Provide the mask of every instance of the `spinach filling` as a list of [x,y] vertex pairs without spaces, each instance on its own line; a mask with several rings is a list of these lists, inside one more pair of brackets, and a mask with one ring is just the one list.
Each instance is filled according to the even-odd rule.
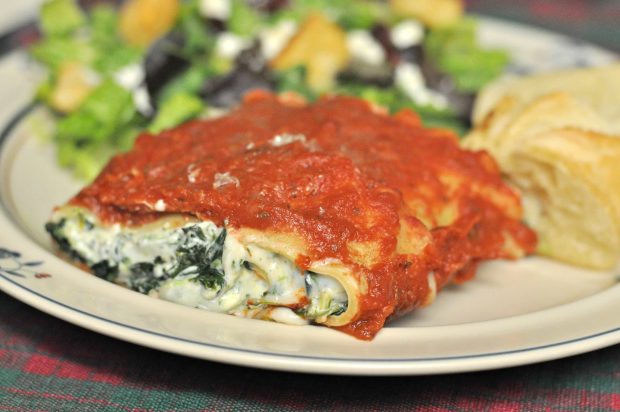
[[64,234],[64,229],[66,222],[67,222],[65,218],[61,218],[58,222],[47,222],[45,225],[45,229],[50,235],[60,251],[67,255],[71,259],[81,263],[86,263],[86,260],[76,251],[72,247],[70,242]]
[[[147,232],[101,230],[83,213],[77,213],[69,218],[63,217],[56,221],[47,223],[45,227],[60,250],[72,259],[87,266],[99,278],[124,285],[135,291],[145,294],[154,293],[164,299],[173,301],[197,298],[191,305],[209,305],[213,299],[226,300],[226,295],[244,293],[250,298],[249,291],[244,290],[243,282],[227,287],[223,261],[224,245],[227,235],[226,230],[210,224],[200,223],[191,224],[171,230],[159,229]],[[328,317],[342,314],[347,310],[348,298],[341,285],[331,277],[311,272],[300,273],[296,271],[290,275],[304,276],[302,281],[309,303],[295,310],[299,317],[322,323]],[[243,304],[249,308],[253,305],[270,306],[269,298],[273,300],[273,307],[282,305],[281,297],[286,301],[289,292],[295,289],[294,284],[279,284],[280,279],[262,293],[263,300],[258,295]],[[254,273],[265,282],[271,276],[260,266],[241,257],[237,262],[238,267]],[[191,283],[203,287],[202,292],[191,287]],[[287,271],[286,266],[278,269],[271,267],[275,272]],[[275,261],[281,256],[273,254]],[[170,296],[160,295],[167,292]]]
[[[131,273],[130,280],[130,287],[135,290],[141,293],[148,294],[153,289],[157,288],[161,280],[156,277],[154,273],[155,265],[154,263],[146,262],[142,262],[134,264],[130,268]],[[155,262],[162,259],[158,257]]]
[[114,282],[117,279],[119,270],[118,266],[112,265],[106,260],[102,260],[90,266],[91,271],[98,277],[105,280]]
[[157,277],[156,268],[164,263],[160,256],[155,258],[154,262],[141,262],[133,264],[130,268],[129,285],[132,289],[142,293],[147,293],[156,288],[165,280],[182,276],[190,277],[190,281],[200,283],[204,288],[219,290],[224,284],[224,273],[221,263],[224,242],[226,237],[226,230],[222,230],[212,244],[198,225],[181,228],[183,235],[183,241],[175,251],[176,263],[170,270],[163,270],[163,275]]
[[307,318],[314,319],[324,319],[329,316],[336,316],[345,312],[348,307],[348,300],[346,294],[342,288],[338,285],[336,281],[328,277],[307,270],[304,278],[307,295],[310,300],[309,305],[304,309],[304,313]]
[[[129,272],[124,283],[132,289],[145,294],[156,288],[165,280],[179,276],[190,277],[190,280],[199,283],[204,287],[210,289],[220,289],[224,284],[224,273],[221,262],[224,242],[226,237],[226,230],[222,229],[214,241],[206,236],[202,228],[198,224],[180,228],[179,244],[173,254],[172,265],[160,256],[154,257],[153,261],[140,261],[129,265],[124,271]],[[74,261],[88,265],[91,271],[98,277],[111,282],[118,281],[123,271],[120,267],[120,262],[109,258],[96,261],[90,261],[81,253],[74,248],[66,233],[67,219],[63,217],[56,222],[48,222],[44,227],[61,251]],[[80,222],[86,231],[91,231],[94,227],[92,222],[86,219],[80,214]],[[130,263],[128,257],[123,257],[123,262]]]
[[224,284],[224,275],[221,263],[224,243],[226,236],[226,229],[222,230],[213,244],[208,245],[208,240],[201,229],[196,226],[193,226],[182,229],[188,241],[177,249],[176,254],[177,260],[177,264],[169,277],[175,277],[181,274],[186,275],[197,275],[191,280],[199,283],[204,287],[208,289],[220,289]]

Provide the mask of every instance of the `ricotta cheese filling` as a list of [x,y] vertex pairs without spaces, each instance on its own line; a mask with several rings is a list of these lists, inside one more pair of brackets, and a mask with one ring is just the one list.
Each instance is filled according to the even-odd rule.
[[190,220],[177,216],[169,217],[138,227],[126,227],[119,224],[103,225],[87,209],[68,207],[57,210],[46,228],[60,249],[74,259],[88,266],[96,276],[154,297],[206,310],[246,317],[265,319],[288,324],[324,323],[329,316],[342,314],[347,308],[348,297],[341,283],[331,276],[301,270],[288,258],[252,244],[243,244],[225,229],[209,221]]

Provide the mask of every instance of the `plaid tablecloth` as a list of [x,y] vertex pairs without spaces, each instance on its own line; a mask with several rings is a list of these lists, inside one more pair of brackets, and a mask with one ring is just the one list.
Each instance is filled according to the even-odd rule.
[[[379,378],[307,375],[276,372],[231,366],[168,354],[130,344],[87,331],[44,314],[0,292],[0,411],[294,411],[305,410],[364,411],[559,411],[620,411],[620,345],[565,359],[533,365],[486,372],[439,376]],[[620,51],[620,0],[469,0],[470,10],[532,23],[575,35]]]
[[620,345],[579,356],[535,365],[484,372],[453,375],[422,377],[345,377],[295,374],[231,366],[164,353],[123,342],[81,329],[33,309],[0,292],[0,411],[289,411],[312,410],[347,411],[410,411],[414,410],[438,412],[459,411],[620,411]]

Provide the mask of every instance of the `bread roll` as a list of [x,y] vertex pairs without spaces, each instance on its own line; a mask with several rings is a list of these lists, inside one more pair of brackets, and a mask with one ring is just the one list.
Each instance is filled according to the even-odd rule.
[[501,82],[491,86],[483,92],[475,107],[473,131],[461,142],[464,147],[474,150],[486,150],[495,157],[505,178],[521,191],[526,223],[537,231],[539,238],[538,253],[572,264],[597,269],[613,268],[620,258],[620,105],[612,101],[620,101],[620,65],[589,70],[578,70]]
[[505,78],[490,84],[481,92],[475,104],[473,115],[473,124],[480,124],[489,112],[495,109],[499,101],[506,96],[512,96],[525,103],[531,102],[538,97],[555,92],[565,92],[581,103],[589,107],[608,123],[608,133],[620,135],[620,63],[594,68],[568,70],[548,73],[525,77],[515,77]]

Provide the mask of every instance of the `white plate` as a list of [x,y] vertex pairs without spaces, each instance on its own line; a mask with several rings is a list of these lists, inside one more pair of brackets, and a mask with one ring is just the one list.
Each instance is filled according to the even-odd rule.
[[24,24],[31,21],[36,17],[37,11],[44,0],[20,0],[18,1],[4,1],[0,3],[0,33],[4,33],[19,27]]
[[[50,314],[86,328],[137,344],[194,357],[241,365],[301,372],[372,375],[445,373],[488,369],[543,361],[585,352],[620,342],[620,288],[613,273],[589,272],[538,258],[530,258],[517,262],[492,262],[481,266],[477,280],[443,291],[431,307],[417,311],[389,325],[371,342],[363,342],[333,330],[316,326],[295,327],[210,313],[150,298],[103,281],[78,269],[55,256],[43,226],[53,206],[64,203],[80,186],[55,166],[53,148],[35,138],[45,124],[39,109],[11,123],[2,137],[0,156],[0,259],[0,289],[22,301]],[[504,45],[514,51],[517,58],[513,68],[537,70],[579,64],[603,64],[615,58],[605,51],[558,36],[520,26],[485,19],[481,29],[484,42]],[[23,54],[17,52],[0,62],[0,121],[5,122],[29,101],[35,82],[25,74],[32,73]]]

